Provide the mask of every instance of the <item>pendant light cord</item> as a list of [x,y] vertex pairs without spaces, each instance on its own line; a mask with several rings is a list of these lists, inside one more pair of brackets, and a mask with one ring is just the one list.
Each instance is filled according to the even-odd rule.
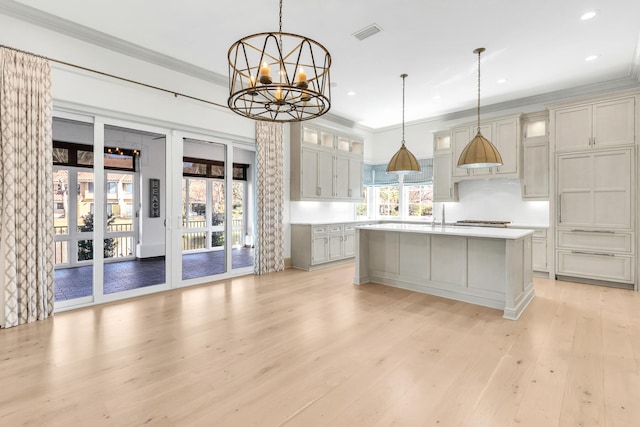
[[407,74],[402,74],[401,76],[403,80],[403,88],[402,109],[402,143],[404,146],[405,142],[405,80],[407,76]]
[[279,3],[279,37],[280,47],[281,51],[283,47],[282,44],[282,4],[283,4],[282,0],[280,0]]
[[477,111],[478,123],[477,127],[477,131],[480,132],[480,88],[481,84],[480,73],[480,58],[482,50],[478,49],[478,94]]

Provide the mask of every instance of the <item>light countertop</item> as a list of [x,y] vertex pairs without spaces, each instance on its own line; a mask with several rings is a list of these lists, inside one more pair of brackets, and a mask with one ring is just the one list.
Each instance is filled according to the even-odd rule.
[[[418,225],[422,225],[431,227],[431,221],[406,221],[383,219],[385,220],[337,220],[315,221],[294,222],[290,225],[301,225],[312,226],[323,225],[346,224],[377,224],[381,223]],[[535,224],[513,223],[509,223],[506,228],[523,229],[549,229],[549,224]],[[452,226],[456,224],[453,222],[448,222],[446,226]],[[436,227],[440,227],[440,223],[436,223]]]
[[377,231],[392,231],[399,232],[457,236],[505,239],[513,240],[522,238],[534,233],[533,229],[507,228],[476,227],[462,226],[447,226],[435,225],[435,226],[420,224],[394,223],[387,223],[385,224],[378,224],[357,226],[357,229]]

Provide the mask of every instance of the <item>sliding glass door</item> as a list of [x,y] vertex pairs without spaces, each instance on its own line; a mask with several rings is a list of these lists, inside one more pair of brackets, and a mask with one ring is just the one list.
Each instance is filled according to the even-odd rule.
[[[183,144],[182,183],[182,228],[181,232],[182,244],[182,280],[188,280],[226,274],[252,272],[253,268],[254,234],[254,151],[234,147],[230,154],[228,145],[184,137]],[[234,158],[229,168],[229,157]]]
[[104,158],[105,189],[102,204],[105,212],[104,219],[104,240],[103,287],[105,295],[121,292],[134,292],[142,288],[166,283],[166,260],[165,213],[166,135],[128,127],[105,125],[104,130],[105,153]]
[[225,174],[226,145],[185,138],[183,144],[184,155],[182,165],[182,279],[185,280],[227,273],[226,252],[227,245],[226,232],[226,197]]
[[171,132],[153,127],[97,117],[83,117],[70,113],[54,118],[54,158],[52,187],[54,195],[54,236],[55,261],[54,284],[57,309],[113,300],[253,272],[255,232],[255,152],[249,147],[241,148],[227,142],[214,142],[201,138],[185,138],[177,131]]

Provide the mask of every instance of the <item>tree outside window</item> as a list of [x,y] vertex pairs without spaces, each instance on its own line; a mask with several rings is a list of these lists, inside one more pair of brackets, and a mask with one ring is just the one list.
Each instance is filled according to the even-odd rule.
[[367,204],[367,187],[363,187],[362,196],[362,202],[356,205],[356,213],[357,217],[368,217]]
[[399,186],[387,186],[385,187],[376,187],[377,201],[378,216],[390,216],[395,217],[399,216]]
[[432,215],[433,203],[433,185],[415,185],[409,186],[405,185],[404,187],[406,204],[407,202],[407,213],[409,218],[416,218],[430,216]]

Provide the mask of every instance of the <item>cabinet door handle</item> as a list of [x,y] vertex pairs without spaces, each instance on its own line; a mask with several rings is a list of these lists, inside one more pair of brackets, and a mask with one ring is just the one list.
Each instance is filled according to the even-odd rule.
[[614,257],[615,255],[616,254],[610,253],[603,253],[595,252],[577,251],[573,251],[572,249],[571,253],[576,254],[595,255],[599,256],[603,256]]
[[321,196],[321,187],[317,187],[316,190],[316,194],[317,196]]
[[596,144],[596,137],[595,136],[592,138],[593,142],[593,146],[597,145]]
[[452,189],[450,186],[449,197],[452,197]]
[[559,218],[558,219],[558,223],[561,223],[562,221],[562,196],[563,195],[559,194],[558,199],[558,203],[559,207],[558,210],[558,214]]
[[581,232],[594,233],[598,233],[615,234],[615,231],[607,230],[595,230],[577,229],[571,229],[572,232]]

